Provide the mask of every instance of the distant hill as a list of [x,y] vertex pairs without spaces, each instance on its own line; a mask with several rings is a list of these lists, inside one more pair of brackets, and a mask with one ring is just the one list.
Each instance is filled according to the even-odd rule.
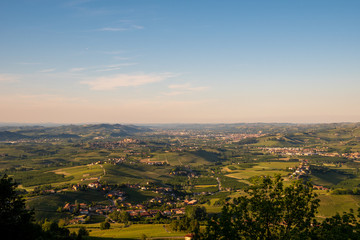
[[353,128],[360,127],[360,123],[323,123],[309,124],[287,123],[233,123],[227,124],[222,124],[153,124],[149,126],[156,128],[172,130],[197,130],[201,131],[208,130],[212,132],[218,132],[239,133],[252,134],[260,132],[266,134],[279,134],[277,133],[287,134],[300,132],[323,131],[334,129],[345,128]]
[[0,133],[0,141],[14,141],[22,139],[26,139],[30,137],[14,132],[7,131],[3,131],[1,132]]
[[33,126],[0,127],[0,141],[14,141],[22,139],[29,139],[52,138],[62,138],[60,139],[69,138],[79,138],[86,137],[84,138],[101,137],[120,137],[131,136],[138,133],[147,132],[152,130],[145,127],[141,127],[132,125],[110,124],[88,124],[84,125],[66,125],[53,127]]

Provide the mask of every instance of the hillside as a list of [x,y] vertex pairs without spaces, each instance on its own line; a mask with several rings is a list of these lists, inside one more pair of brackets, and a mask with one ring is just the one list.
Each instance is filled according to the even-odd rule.
[[152,131],[148,128],[131,125],[111,124],[91,124],[87,125],[68,125],[53,127],[32,126],[20,127],[0,127],[0,141],[14,141],[28,139],[51,139],[55,138],[64,139],[90,137],[88,138],[99,137],[118,137],[131,136],[138,133]]

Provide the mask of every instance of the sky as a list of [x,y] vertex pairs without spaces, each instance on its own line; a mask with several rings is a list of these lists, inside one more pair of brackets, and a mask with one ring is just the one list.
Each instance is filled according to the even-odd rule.
[[360,1],[306,0],[297,1],[279,0],[223,0],[16,0],[1,0],[0,5],[0,122],[35,123],[199,123],[276,122],[310,123],[321,122],[360,122]]

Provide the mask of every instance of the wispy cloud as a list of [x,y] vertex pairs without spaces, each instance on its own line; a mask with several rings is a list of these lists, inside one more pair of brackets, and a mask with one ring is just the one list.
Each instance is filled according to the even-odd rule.
[[[121,63],[106,65],[95,66],[77,67],[71,68],[67,71],[70,73],[78,73],[86,71],[101,72],[105,72],[119,70],[124,68],[124,67],[136,65],[138,64],[134,62],[123,62],[125,63]],[[44,71],[43,69],[42,73],[46,72],[50,73],[51,72],[49,68],[49,71]]]
[[104,68],[96,70],[98,72],[104,72],[118,70],[123,68],[123,67],[136,65],[138,63],[123,63],[119,64],[115,64],[106,66]]
[[0,82],[14,82],[18,81],[18,77],[13,75],[7,74],[0,74]]
[[39,73],[46,73],[53,72],[57,69],[54,68],[50,68],[52,69],[44,69],[39,71]]
[[171,96],[179,95],[183,94],[187,94],[187,93],[203,91],[209,88],[210,87],[205,86],[201,86],[193,87],[190,83],[186,83],[184,84],[179,84],[169,85],[168,88],[173,90],[173,91],[165,93],[163,93],[164,95]]
[[125,74],[121,74],[110,76],[100,77],[90,81],[82,81],[81,83],[89,86],[93,90],[111,90],[122,87],[132,87],[144,85],[152,83],[160,82],[177,75],[170,73],[162,73],[160,74],[139,74],[135,75]]

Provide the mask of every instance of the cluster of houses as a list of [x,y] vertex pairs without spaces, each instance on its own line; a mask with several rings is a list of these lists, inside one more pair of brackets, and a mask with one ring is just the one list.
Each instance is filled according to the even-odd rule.
[[[299,166],[295,168],[288,167],[290,168],[287,169],[291,170],[295,170],[294,171],[290,176],[290,178],[299,179],[308,175],[309,173],[310,175],[310,166],[308,163],[308,159],[307,161],[306,159],[301,161]],[[319,190],[329,190],[329,189],[323,186],[319,185],[313,185],[313,188]]]
[[341,154],[336,152],[326,152],[326,149],[310,148],[306,148],[286,147],[260,147],[258,148],[268,153],[276,155],[295,156],[309,156],[316,155],[330,157],[344,157],[350,159],[359,159],[360,157],[360,152],[349,153],[345,153]]
[[[64,207],[63,206],[63,211],[67,211],[76,214],[70,222],[70,224],[85,223],[87,216],[96,215],[107,215],[114,211],[125,211],[129,213],[130,217],[134,218],[137,217],[151,218],[155,216],[155,215],[159,213],[166,217],[173,217],[185,215],[185,207],[172,208],[164,210],[156,209],[148,209],[142,204],[133,205],[127,202],[125,203],[120,203],[119,207],[127,210],[121,210],[117,208],[113,205],[97,205],[91,206],[84,203],[74,204],[66,203]],[[183,205],[193,205],[197,203],[197,200],[185,200]]]
[[[174,216],[178,216],[185,215],[185,208],[174,208],[176,209],[171,209],[162,211],[159,209],[142,209],[130,210],[126,210],[126,212],[128,212],[131,218],[132,217],[145,217],[145,218],[149,217],[149,218],[153,217],[159,213],[164,216],[169,217]],[[120,211],[119,209],[116,211]]]
[[88,166],[98,165],[102,164],[107,163],[111,164],[116,165],[123,163],[127,160],[126,159],[125,157],[121,157],[117,158],[108,158],[107,160],[103,161],[99,161],[88,164]]
[[127,146],[129,145],[127,144],[138,144],[139,142],[140,141],[135,139],[129,138],[125,138],[125,139],[118,141],[102,141],[90,142],[89,144],[89,148],[94,149],[103,148],[110,149],[114,149],[121,148]]
[[107,199],[108,198],[115,199],[122,201],[124,201],[126,198],[126,193],[122,191],[118,190],[114,190],[106,194]]
[[104,163],[109,163],[115,165],[117,165],[125,162],[126,160],[126,158],[122,157],[118,158],[112,158],[106,159],[108,160]]
[[297,156],[302,156],[321,155],[326,154],[323,149],[312,148],[308,148],[288,147],[259,147],[259,149],[260,149],[271,154],[278,155]]
[[149,165],[161,166],[166,164],[166,161],[156,161],[149,159],[151,158],[145,158],[147,159],[142,159],[141,158],[140,163],[143,163]]
[[356,152],[352,153],[344,153],[343,152],[342,157],[345,157],[349,159],[360,159],[360,152]]
[[325,186],[317,185],[313,185],[313,188],[319,190],[329,190],[329,188],[323,187]]
[[263,136],[266,134],[262,134],[261,131],[259,133],[253,134],[222,134],[216,138],[218,138],[218,140],[225,140],[229,142],[229,143],[234,142],[238,142],[244,139],[251,138],[258,138]]
[[[156,197],[149,200],[149,202],[158,206],[165,204],[168,206],[166,210],[154,209],[147,209],[147,207],[141,204],[134,205],[128,202],[125,202],[126,198],[126,193],[120,189],[111,189],[111,187],[103,186],[98,181],[82,186],[78,184],[72,186],[73,190],[78,190],[82,187],[92,188],[100,190],[104,192],[105,196],[111,200],[108,205],[88,205],[84,203],[74,204],[66,203],[62,211],[67,211],[75,214],[75,217],[69,223],[84,223],[87,216],[96,215],[105,215],[105,216],[114,211],[119,211],[122,209],[128,212],[131,217],[153,217],[159,213],[167,217],[180,216],[185,214],[185,206],[189,205],[193,205],[197,203],[197,200],[191,199],[180,200],[179,198],[175,201],[170,201],[166,198],[160,197]],[[127,184],[126,187],[152,191],[167,195],[173,195],[173,189],[169,187],[159,187],[153,186],[149,183],[145,186],[137,184]]]
[[298,167],[293,168],[291,167],[287,168],[290,170],[291,170],[295,171],[290,175],[290,178],[299,179],[306,176],[310,173],[310,165],[308,164],[308,160],[304,159],[306,160],[301,160],[301,161]]

